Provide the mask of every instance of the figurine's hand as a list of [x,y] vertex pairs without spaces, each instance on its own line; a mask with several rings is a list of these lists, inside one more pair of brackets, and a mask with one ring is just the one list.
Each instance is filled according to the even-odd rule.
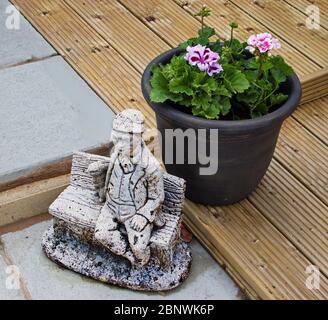
[[148,220],[144,217],[142,215],[136,214],[137,215],[133,216],[130,222],[130,227],[134,230],[138,232],[142,231],[144,229],[148,222]]

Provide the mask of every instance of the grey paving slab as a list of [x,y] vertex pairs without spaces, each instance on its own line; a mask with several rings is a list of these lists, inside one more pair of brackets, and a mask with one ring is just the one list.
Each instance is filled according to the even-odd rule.
[[6,248],[16,265],[20,268],[22,276],[33,299],[108,299],[112,300],[121,299],[188,299],[237,299],[239,290],[228,276],[221,268],[202,247],[196,240],[193,240],[192,249],[194,260],[191,274],[184,284],[179,288],[166,294],[155,294],[135,292],[100,283],[59,267],[54,263],[45,257],[40,247],[41,237],[44,230],[52,223],[48,221],[33,226],[27,229],[14,233],[7,234],[3,236],[3,241]]
[[43,58],[55,54],[56,52],[48,43],[29,23],[22,15],[18,15],[19,23],[17,25],[18,29],[13,28],[13,24],[14,20],[17,15],[13,12],[14,7],[6,0],[0,0],[0,68],[30,60]]
[[23,295],[22,295],[18,285],[19,281],[17,277],[15,279],[15,272],[17,272],[17,270],[14,266],[6,264],[5,260],[4,259],[1,254],[1,249],[0,252],[0,300],[20,300],[24,299]]
[[42,164],[55,161],[69,155],[74,151],[85,150],[101,145],[109,140],[111,125],[114,114],[110,109],[90,88],[61,57],[57,56],[41,61],[0,70],[0,173],[0,182],[11,180],[27,173]]

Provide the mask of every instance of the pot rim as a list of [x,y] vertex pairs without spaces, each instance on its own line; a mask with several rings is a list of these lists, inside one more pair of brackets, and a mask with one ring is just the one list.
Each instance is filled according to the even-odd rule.
[[283,122],[287,117],[291,115],[298,105],[301,99],[302,91],[300,80],[296,74],[289,77],[287,81],[290,88],[289,98],[280,108],[268,114],[258,118],[253,119],[235,120],[211,120],[198,117],[191,115],[177,109],[169,103],[155,103],[150,100],[151,84],[150,86],[151,71],[153,66],[166,63],[175,55],[180,53],[180,48],[174,48],[163,53],[150,62],[143,73],[141,84],[144,97],[148,104],[158,113],[163,117],[174,121],[181,124],[184,127],[209,128],[217,129],[225,131],[247,131],[271,127]]

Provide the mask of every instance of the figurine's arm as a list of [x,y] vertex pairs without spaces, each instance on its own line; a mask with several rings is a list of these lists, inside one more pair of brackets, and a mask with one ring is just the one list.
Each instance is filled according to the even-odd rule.
[[91,163],[88,168],[88,172],[91,176],[96,177],[103,174],[108,168],[109,164],[109,162],[105,161],[97,161],[92,163]]
[[146,203],[142,208],[138,210],[138,214],[144,216],[152,224],[159,212],[159,211],[164,200],[164,192],[163,175],[160,169],[158,168],[149,175],[147,180],[148,184],[148,199]]
[[96,188],[99,196],[99,200],[103,203],[106,199],[106,190],[108,186],[108,182],[113,168],[113,165],[116,155],[115,151],[108,159],[104,160],[97,161],[89,165],[89,166],[87,170],[89,174],[93,177]]

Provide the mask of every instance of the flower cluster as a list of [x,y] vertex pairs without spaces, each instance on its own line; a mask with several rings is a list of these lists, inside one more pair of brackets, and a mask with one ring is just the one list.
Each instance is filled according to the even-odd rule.
[[221,59],[218,53],[212,51],[204,46],[200,45],[195,45],[197,46],[188,47],[187,49],[187,53],[185,57],[189,64],[193,66],[197,66],[198,67],[200,71],[206,71],[209,76],[214,76],[212,75],[217,74],[223,71],[223,70],[222,66],[217,62]]
[[257,48],[260,53],[265,53],[273,49],[280,49],[281,45],[278,39],[274,38],[271,34],[267,33],[263,33],[259,34],[250,36],[247,42],[249,46],[245,48],[252,53],[256,53]]

